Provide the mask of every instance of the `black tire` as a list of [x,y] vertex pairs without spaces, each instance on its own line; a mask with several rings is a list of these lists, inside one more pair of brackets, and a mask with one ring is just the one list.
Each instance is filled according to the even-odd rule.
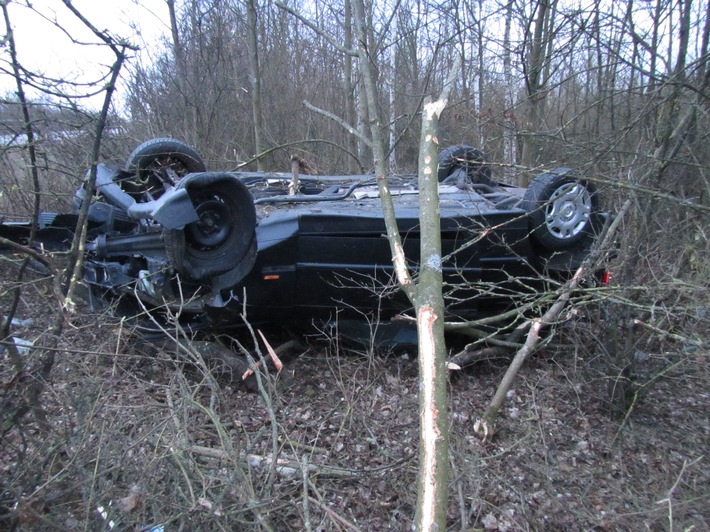
[[125,170],[136,178],[124,182],[124,189],[134,195],[147,193],[151,197],[145,199],[156,199],[169,187],[177,184],[180,179],[190,173],[204,172],[206,167],[201,157],[194,148],[179,140],[168,138],[157,138],[145,142],[138,146],[132,153],[126,163]]
[[599,200],[596,188],[592,182],[581,178],[577,173],[568,168],[555,168],[536,177],[526,191],[521,206],[529,212],[530,229],[533,237],[543,247],[550,250],[561,250],[569,248],[593,235],[594,221],[597,217],[599,208]]
[[247,187],[232,175],[223,173],[201,173],[189,175],[178,184],[178,188],[186,188],[200,219],[179,230],[166,230],[164,234],[167,256],[176,270],[190,279],[198,281],[207,281],[218,275],[234,284],[243,278],[250,270],[255,258],[255,238],[256,214],[252,197]]
[[456,145],[444,149],[439,155],[438,170],[437,175],[439,183],[445,181],[457,168],[461,168],[465,170],[468,180],[475,184],[483,184],[496,187],[497,183],[492,178],[492,173],[490,167],[484,164],[486,160],[483,152],[471,146],[463,145]]

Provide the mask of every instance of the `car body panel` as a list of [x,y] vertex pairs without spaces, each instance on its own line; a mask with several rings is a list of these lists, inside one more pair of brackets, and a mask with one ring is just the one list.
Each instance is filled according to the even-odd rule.
[[[377,311],[379,316],[390,317],[412,307],[402,292],[397,290],[389,243],[378,197],[353,197],[343,200],[324,203],[290,203],[268,208],[260,214],[256,228],[257,258],[251,273],[226,296],[213,301],[211,312],[214,317],[235,314],[246,296],[248,314],[255,319],[278,316],[282,318],[324,315],[336,309],[349,314]],[[529,258],[533,253],[529,240],[525,211],[512,207],[501,211],[474,190],[463,191],[442,187],[442,266],[448,294],[457,300],[464,299],[466,303],[450,304],[451,312],[463,307],[469,317],[478,311],[480,291],[474,285],[504,282],[510,276],[531,276],[532,268]],[[406,257],[415,274],[419,258],[419,240],[418,195],[394,195],[395,211]]]

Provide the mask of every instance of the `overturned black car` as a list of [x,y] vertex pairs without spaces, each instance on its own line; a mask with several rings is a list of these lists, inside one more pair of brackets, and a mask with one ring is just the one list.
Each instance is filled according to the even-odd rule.
[[[396,285],[379,196],[372,176],[299,176],[283,173],[209,172],[193,148],[175,139],[153,139],[136,148],[123,168],[109,164],[98,165],[95,195],[90,196],[85,184],[76,193],[73,204],[77,211],[89,200],[89,221],[83,278],[92,305],[116,304],[119,312],[132,317],[147,309],[155,317],[178,319],[193,330],[223,330],[243,324],[243,313],[251,321],[294,321],[333,316],[333,312],[358,316],[375,312],[381,320],[412,310],[409,303]],[[537,294],[549,280],[564,279],[583,261],[604,219],[594,184],[566,167],[540,173],[526,190],[496,182],[481,152],[469,146],[454,146],[441,152],[439,162],[441,229],[447,312],[453,319],[468,319],[504,311],[526,294]],[[406,256],[415,272],[419,253],[418,189],[415,176],[389,177]],[[78,215],[45,213],[38,220],[37,242],[49,249],[67,248]],[[29,224],[0,223],[0,236],[21,241],[29,236]]]

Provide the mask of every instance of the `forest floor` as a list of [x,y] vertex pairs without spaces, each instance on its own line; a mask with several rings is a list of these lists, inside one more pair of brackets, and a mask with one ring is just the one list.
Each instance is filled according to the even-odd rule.
[[[47,424],[37,423],[32,413],[4,436],[0,450],[0,529],[37,530],[410,530],[415,507],[418,448],[417,352],[381,352],[341,346],[336,337],[323,335],[300,338],[303,345],[284,354],[281,374],[264,376],[261,392],[248,392],[238,378],[212,374],[197,362],[186,362],[169,343],[161,347],[140,342],[124,322],[88,314],[76,314],[65,328],[50,381],[41,399]],[[646,352],[633,377],[639,394],[626,416],[610,415],[610,378],[593,327],[581,320],[561,328],[555,338],[525,364],[506,400],[493,434],[483,442],[472,430],[506,369],[505,361],[486,361],[451,377],[449,394],[450,446],[449,530],[710,530],[710,368],[706,355]],[[31,341],[44,334],[56,314],[45,282],[26,283],[16,318],[34,321],[14,330],[16,336]],[[22,377],[15,376],[3,354],[0,388],[4,401],[20,391],[32,373],[33,353],[23,354],[30,366]],[[7,309],[15,268],[0,256],[0,308]],[[263,331],[274,348],[284,340],[280,332]]]

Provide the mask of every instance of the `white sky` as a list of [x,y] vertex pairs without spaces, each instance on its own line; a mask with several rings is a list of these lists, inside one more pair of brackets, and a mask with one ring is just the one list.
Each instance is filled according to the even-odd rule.
[[[12,0],[8,6],[9,18],[14,33],[19,62],[26,68],[56,78],[88,82],[96,80],[107,73],[109,67],[115,60],[114,54],[105,46],[74,44],[71,38],[37,13],[27,8],[23,0]],[[168,8],[164,0],[73,0],[72,4],[96,27],[101,30],[107,29],[115,37],[119,37],[143,48],[128,64],[128,69],[139,61],[149,63],[162,36],[169,34]],[[97,39],[65,6],[62,0],[32,0],[33,8],[51,21],[56,21],[77,41],[85,43],[97,43]],[[0,94],[6,94],[16,89],[11,75],[0,73]],[[5,62],[10,58],[7,47],[3,46],[0,51]],[[0,16],[0,32],[5,33],[5,22]],[[95,103],[99,105],[102,98],[98,98]]]

